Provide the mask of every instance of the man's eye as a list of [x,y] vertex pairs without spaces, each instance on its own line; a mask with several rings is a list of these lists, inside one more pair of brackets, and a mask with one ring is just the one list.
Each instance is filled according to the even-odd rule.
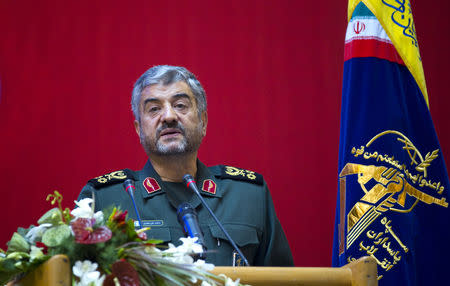
[[186,107],[186,105],[182,103],[178,103],[173,106],[177,109],[185,109]]
[[152,106],[154,107],[150,107],[148,110],[148,112],[152,113],[157,112],[160,108],[156,106]]

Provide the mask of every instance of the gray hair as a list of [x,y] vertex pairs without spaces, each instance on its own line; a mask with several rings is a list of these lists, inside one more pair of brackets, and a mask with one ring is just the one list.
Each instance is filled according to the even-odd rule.
[[193,73],[192,73],[183,67],[164,65],[158,65],[160,66],[155,66],[147,70],[135,83],[132,93],[131,104],[132,110],[136,120],[140,121],[139,107],[142,91],[148,86],[156,84],[168,85],[177,82],[182,81],[187,84],[195,96],[199,118],[203,112],[207,110],[206,94],[202,86]]

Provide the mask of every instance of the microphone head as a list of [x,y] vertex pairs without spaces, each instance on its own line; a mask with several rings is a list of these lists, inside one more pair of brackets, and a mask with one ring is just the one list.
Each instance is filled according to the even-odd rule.
[[128,179],[123,182],[123,186],[125,190],[125,191],[130,192],[130,190],[129,190],[131,187],[131,193],[135,189],[133,180],[129,179]]
[[184,202],[180,204],[177,209],[177,218],[180,224],[182,224],[183,220],[183,217],[187,214],[191,214],[195,216],[197,216],[197,214],[195,210],[189,203],[185,202]]
[[136,180],[136,176],[135,172],[129,169],[124,169],[123,172],[124,172],[126,176],[126,180],[123,183],[124,190],[130,193],[129,189],[131,188],[132,193],[135,189],[134,182]]
[[188,174],[185,174],[183,177],[183,181],[184,181],[186,185],[188,185],[192,182],[196,182],[195,181],[192,175]]

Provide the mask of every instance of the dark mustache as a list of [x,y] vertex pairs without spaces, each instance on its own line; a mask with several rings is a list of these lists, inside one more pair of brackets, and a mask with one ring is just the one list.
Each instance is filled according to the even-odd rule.
[[182,135],[185,135],[185,129],[183,125],[179,122],[173,122],[169,123],[164,123],[157,129],[157,133],[156,133],[158,138],[160,137],[160,133],[164,130],[169,128],[173,129],[177,129],[181,131]]

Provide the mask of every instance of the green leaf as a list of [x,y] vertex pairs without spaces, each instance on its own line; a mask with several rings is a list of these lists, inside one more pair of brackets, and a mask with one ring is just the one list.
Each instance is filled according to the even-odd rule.
[[26,252],[13,252],[9,254],[8,254],[6,258],[7,259],[17,260],[26,259],[30,258],[30,255]]
[[59,245],[72,234],[69,226],[65,225],[60,225],[58,226],[52,227],[47,230],[44,234],[42,238],[42,242],[49,247],[54,247]]
[[66,208],[63,212],[63,216],[66,223],[70,222],[71,220],[71,213],[70,215],[71,210],[68,208]]
[[0,262],[0,272],[12,272],[16,271],[14,264],[16,261],[13,259],[5,259]]
[[20,233],[15,232],[12,237],[10,241],[7,243],[8,245],[7,253],[18,252],[27,252],[30,250],[30,246],[27,242],[25,238],[19,234]]
[[61,215],[61,211],[57,208],[53,208],[45,213],[38,221],[39,226],[40,225],[44,223],[49,223],[53,225],[57,225],[61,223],[62,222]]

